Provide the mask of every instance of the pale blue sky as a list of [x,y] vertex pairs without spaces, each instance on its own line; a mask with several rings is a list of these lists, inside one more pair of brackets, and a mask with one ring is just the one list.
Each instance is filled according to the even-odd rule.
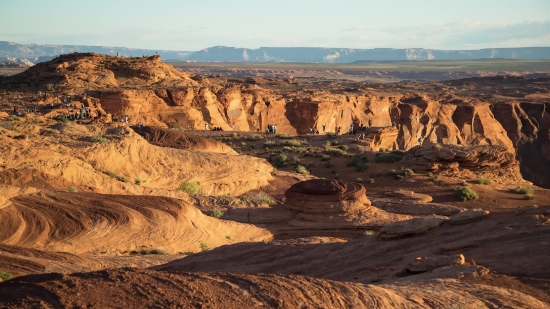
[[120,46],[137,48],[179,50],[197,50],[218,45],[253,48],[262,47],[306,47],[399,48],[469,49],[500,47],[550,46],[550,0],[365,0],[361,1],[331,0],[320,1],[308,0],[226,0],[222,1],[206,0],[194,1],[168,0],[0,0],[0,40],[22,43],[82,45]]

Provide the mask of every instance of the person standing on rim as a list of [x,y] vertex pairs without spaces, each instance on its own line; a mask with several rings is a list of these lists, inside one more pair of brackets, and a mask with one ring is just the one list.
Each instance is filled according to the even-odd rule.
[[326,126],[324,123],[322,126],[322,132],[325,133]]
[[372,119],[370,119],[369,118],[368,123],[369,129],[372,125]]
[[208,123],[205,123],[205,131],[209,130],[208,129]]

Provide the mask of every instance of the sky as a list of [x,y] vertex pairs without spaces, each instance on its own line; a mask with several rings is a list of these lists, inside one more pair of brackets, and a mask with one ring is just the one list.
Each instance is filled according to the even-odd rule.
[[68,45],[94,45],[166,50],[194,51],[214,46],[228,46],[250,48],[269,47],[395,48],[470,49],[507,47],[550,46],[550,0],[323,0],[192,0],[0,0],[0,40],[21,43]]

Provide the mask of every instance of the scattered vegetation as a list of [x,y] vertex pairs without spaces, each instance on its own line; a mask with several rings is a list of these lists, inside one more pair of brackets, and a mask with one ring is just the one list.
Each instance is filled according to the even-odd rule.
[[78,192],[77,188],[73,187],[69,188],[65,191],[69,192],[74,193]]
[[403,157],[403,152],[401,151],[397,150],[389,153],[377,153],[376,156],[375,161],[378,163],[394,163],[400,161]]
[[479,198],[477,193],[469,187],[459,186],[454,189],[454,193],[453,194],[456,199],[464,201],[470,200],[474,200]]
[[276,134],[277,139],[278,138],[285,139],[292,139],[295,138],[291,135],[287,134]]
[[361,183],[363,183],[363,179],[362,178],[358,178],[357,177],[356,182]]
[[218,218],[218,219],[222,217],[224,213],[224,212],[221,211],[217,209],[213,209],[215,210],[211,210],[208,214],[208,216],[216,218]]
[[276,157],[275,163],[276,167],[280,168],[285,166],[288,158],[287,157],[283,152]]
[[106,143],[109,141],[106,138],[100,135],[96,135],[91,137],[91,141],[97,143]]
[[339,145],[338,148],[339,149],[343,151],[346,151],[350,148],[346,145]]
[[414,173],[411,169],[410,169],[406,168],[401,171],[401,172],[404,177],[409,177],[415,174]]
[[191,195],[200,195],[200,182],[196,181],[195,181],[186,180],[182,182],[178,188],[178,190],[179,190]]
[[137,185],[141,185],[141,181],[142,182],[139,176],[140,175],[137,175],[134,180],[134,184]]
[[492,183],[492,181],[488,179],[484,178],[476,178],[478,179],[474,179],[473,182],[479,184],[487,185],[491,185]]
[[374,184],[375,182],[374,178],[369,178],[368,181],[369,184]]
[[202,252],[210,251],[211,249],[208,245],[208,244],[202,241],[200,241],[200,245],[201,251]]
[[2,272],[0,272],[0,278],[5,281],[12,279],[13,277],[10,273]]
[[283,146],[287,146],[296,147],[301,146],[301,142],[297,140],[293,139],[289,140],[286,140],[281,142],[280,144]]
[[364,162],[361,162],[356,165],[356,172],[362,172],[366,171],[369,167],[369,165],[368,164]]
[[324,150],[325,153],[329,155],[336,156],[341,156],[346,155],[346,152],[340,149],[334,148],[328,148]]
[[306,167],[302,166],[303,165],[300,165],[296,166],[294,170],[296,171],[294,172],[305,175],[309,175],[310,174]]

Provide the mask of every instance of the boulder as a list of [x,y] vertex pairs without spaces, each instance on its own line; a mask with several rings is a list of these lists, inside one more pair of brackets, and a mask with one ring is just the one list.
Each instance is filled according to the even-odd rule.
[[401,214],[414,215],[429,215],[450,216],[459,213],[465,209],[454,206],[434,203],[402,203],[391,200],[385,199],[373,199],[372,205],[388,212]]
[[461,265],[465,264],[465,257],[461,254],[455,254],[457,255],[446,256],[428,257],[424,257],[418,258],[407,266],[406,269],[411,272],[424,272],[443,267],[455,265]]
[[454,225],[465,224],[478,220],[489,214],[490,212],[485,210],[479,209],[470,209],[450,217],[449,222]]
[[403,221],[394,222],[382,228],[378,237],[384,239],[388,239],[401,237],[411,235],[423,233],[436,229],[446,220],[438,217],[423,217],[421,218],[415,218]]

